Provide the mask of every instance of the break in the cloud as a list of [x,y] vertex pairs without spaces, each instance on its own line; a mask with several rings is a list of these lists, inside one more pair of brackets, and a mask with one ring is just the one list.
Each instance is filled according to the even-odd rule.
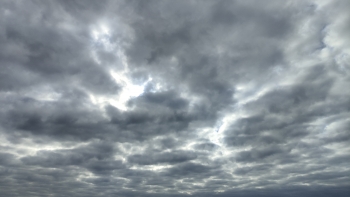
[[51,1],[5,1],[0,3],[0,196],[102,196],[287,196],[347,196],[350,192],[350,36],[350,0],[274,1],[243,0],[229,1]]

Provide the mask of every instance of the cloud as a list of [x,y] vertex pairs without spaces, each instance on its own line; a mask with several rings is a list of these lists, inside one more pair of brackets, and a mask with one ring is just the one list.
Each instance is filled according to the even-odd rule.
[[189,152],[177,151],[174,151],[170,152],[165,152],[160,154],[156,154],[151,156],[149,153],[139,154],[129,156],[128,160],[132,163],[136,163],[142,165],[150,165],[162,163],[179,163],[195,159],[196,157],[195,153]]
[[2,1],[0,5],[0,92],[0,196],[213,196],[347,196],[350,181],[348,164],[349,157],[350,103],[349,36],[349,4],[346,0],[328,1],[241,1],[103,1],[50,1],[39,3],[35,1]]

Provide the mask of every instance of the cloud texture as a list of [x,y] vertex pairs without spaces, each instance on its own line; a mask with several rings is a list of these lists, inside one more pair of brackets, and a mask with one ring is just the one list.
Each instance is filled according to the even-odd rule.
[[346,0],[288,1],[269,0],[177,1],[77,1],[73,0],[41,1],[5,1],[0,3],[0,196],[56,196],[88,197],[133,196],[290,196],[347,196],[350,192],[350,22],[350,2]]

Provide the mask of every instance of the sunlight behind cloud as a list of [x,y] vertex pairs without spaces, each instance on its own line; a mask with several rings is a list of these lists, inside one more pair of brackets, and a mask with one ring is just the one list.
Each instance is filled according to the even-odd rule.
[[111,42],[110,38],[112,33],[111,29],[110,29],[106,23],[100,23],[93,28],[91,32],[93,46],[91,50],[92,54],[92,58],[100,65],[103,64],[103,59],[98,55],[97,51],[100,46],[102,49],[109,52],[113,52],[118,59],[118,63],[124,68],[119,70],[114,68],[113,69],[114,65],[102,65],[105,66],[110,66],[111,68],[109,71],[109,73],[116,83],[122,87],[119,94],[112,97],[103,95],[94,95],[90,94],[90,100],[95,104],[103,105],[110,104],[114,106],[123,111],[127,110],[126,104],[129,99],[140,96],[144,91],[144,87],[153,79],[150,79],[142,84],[134,84],[130,78],[129,73],[129,68],[126,56],[125,56],[122,48],[117,43]]
[[111,70],[110,73],[117,83],[122,85],[122,89],[119,95],[117,100],[114,100],[110,103],[121,110],[127,110],[126,103],[129,99],[140,96],[144,91],[144,89],[147,84],[150,80],[147,81],[141,85],[137,85],[133,84],[129,78],[125,75],[125,72],[118,72]]

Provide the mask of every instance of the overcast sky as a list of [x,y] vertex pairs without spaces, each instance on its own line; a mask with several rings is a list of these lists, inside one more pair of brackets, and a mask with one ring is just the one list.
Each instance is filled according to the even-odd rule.
[[55,1],[1,0],[0,5],[0,197],[154,197],[180,197],[184,196],[207,197],[242,197],[273,196],[304,197],[349,196],[350,189],[350,0],[237,0],[233,1],[205,0],[144,0],[92,1],[59,0]]

